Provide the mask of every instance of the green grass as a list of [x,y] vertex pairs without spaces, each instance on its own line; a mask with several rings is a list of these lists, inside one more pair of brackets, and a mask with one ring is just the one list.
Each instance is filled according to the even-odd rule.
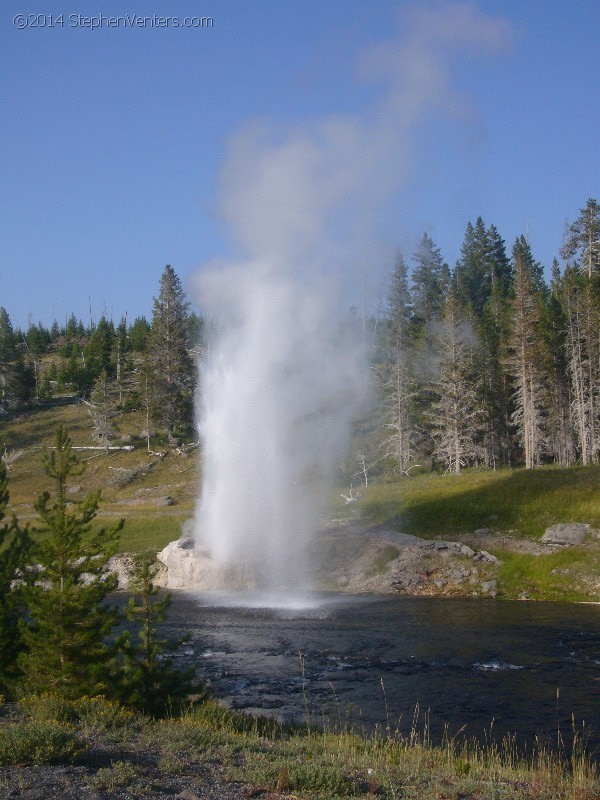
[[100,513],[97,519],[100,525],[113,525],[121,513],[126,522],[121,532],[119,547],[119,552],[126,553],[141,553],[149,550],[155,552],[161,550],[170,542],[179,538],[182,534],[182,524],[189,518],[189,514],[177,513],[168,514],[163,511],[158,511],[151,515],[140,514],[125,508],[122,512]]
[[[462,800],[480,798],[499,800],[594,800],[600,790],[598,771],[576,732],[574,746],[568,751],[558,740],[558,750],[550,751],[539,742],[524,756],[513,738],[483,744],[448,737],[439,747],[431,745],[426,727],[404,736],[392,729],[365,735],[348,728],[323,730],[307,726],[282,725],[272,719],[240,714],[209,700],[178,715],[157,722],[102,698],[85,698],[75,701],[60,701],[50,695],[25,699],[20,705],[21,717],[0,719],[0,766],[11,766],[10,771],[0,775],[0,787],[19,786],[19,767],[31,764],[70,763],[77,758],[86,768],[84,781],[92,788],[111,792],[126,787],[142,794],[164,774],[169,776],[199,774],[213,769],[227,781],[237,781],[247,786],[247,795],[290,796],[306,800],[341,800],[352,797],[388,800]],[[111,766],[100,766],[95,755],[98,751],[111,760]],[[81,786],[82,774],[74,774],[70,780]]]
[[[505,551],[498,551],[502,563],[500,568],[499,583],[502,595],[506,597],[519,597],[523,591],[532,599],[556,600],[574,602],[597,600],[598,596],[591,587],[597,582],[600,571],[600,556],[597,550],[592,551],[580,548],[569,548],[545,555],[536,556]],[[582,590],[582,585],[588,587],[587,591]]]
[[364,519],[372,524],[389,524],[399,530],[427,538],[450,538],[483,527],[516,531],[517,536],[538,539],[548,526],[561,522],[585,522],[600,528],[600,465],[565,469],[546,467],[534,470],[512,469],[493,471],[466,471],[459,476],[434,474],[420,475],[390,483],[372,485],[361,490],[362,496],[357,506]]

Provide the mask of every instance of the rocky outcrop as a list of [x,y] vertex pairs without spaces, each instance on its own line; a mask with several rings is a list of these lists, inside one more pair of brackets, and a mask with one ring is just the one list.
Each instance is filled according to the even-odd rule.
[[[488,551],[477,551],[461,542],[440,540],[429,540],[387,529],[373,528],[364,530],[340,529],[323,533],[312,542],[309,553],[315,588],[351,593],[395,593],[415,595],[464,595],[495,596],[499,560]],[[250,589],[255,588],[252,574],[240,565],[227,565],[216,562],[203,550],[196,547],[192,539],[186,538],[171,543],[158,554],[158,559],[165,566],[166,580],[159,582],[168,589],[183,589],[200,591]]]
[[500,563],[496,557],[486,551],[477,551],[458,541],[428,540],[391,530],[379,529],[369,529],[362,531],[341,530],[327,533],[316,539],[311,546],[311,558],[318,588],[354,593],[375,592],[417,595],[480,595],[495,596],[497,571]]
[[585,540],[591,532],[590,525],[582,523],[562,523],[547,528],[541,539],[542,543],[549,545],[570,546],[583,544]]
[[252,577],[243,565],[232,565],[220,563],[211,558],[206,551],[196,547],[193,538],[184,538],[169,543],[157,556],[158,560],[166,567],[167,577],[162,585],[168,589],[183,589],[199,591],[254,589],[254,582]]

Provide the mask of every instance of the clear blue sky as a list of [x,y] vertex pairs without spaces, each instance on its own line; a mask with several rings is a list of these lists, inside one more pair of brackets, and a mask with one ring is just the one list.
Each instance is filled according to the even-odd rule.
[[[121,314],[149,316],[163,265],[170,262],[185,283],[203,262],[229,251],[228,231],[218,212],[218,180],[230,137],[257,117],[288,130],[336,114],[361,114],[373,104],[377,85],[357,78],[356,64],[361,52],[398,33],[399,17],[412,4],[396,0],[210,0],[156,2],[144,0],[63,3],[4,0],[0,6],[1,185],[2,189],[0,305],[6,307],[15,326],[40,320],[47,324],[72,312],[87,321],[89,296],[96,321],[104,309],[118,321]],[[598,197],[600,116],[598,106],[600,3],[596,0],[482,0],[474,4],[480,11],[510,22],[512,47],[493,58],[455,58],[447,79],[469,110],[461,117],[436,112],[421,124],[410,174],[382,210],[378,231],[386,245],[400,244],[408,257],[424,230],[430,234],[451,266],[457,259],[467,222],[481,215],[487,224],[494,223],[509,246],[518,234],[528,232],[534,254],[547,268],[559,251],[565,219],[572,220],[589,197]],[[154,15],[213,17],[213,28],[88,28],[70,15]],[[17,14],[64,15],[63,26],[18,29],[12,19]],[[368,266],[368,284],[371,297],[390,266],[377,252]]]

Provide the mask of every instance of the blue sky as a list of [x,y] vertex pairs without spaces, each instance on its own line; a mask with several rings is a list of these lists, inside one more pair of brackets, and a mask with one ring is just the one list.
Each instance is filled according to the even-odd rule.
[[[90,301],[94,320],[104,311],[117,321],[123,313],[149,316],[163,266],[170,262],[185,283],[208,260],[228,254],[234,245],[219,202],[220,176],[231,138],[255,119],[285,131],[300,130],[334,114],[367,117],[381,89],[357,70],[363,52],[401,34],[412,4],[396,0],[227,0],[199,2],[138,0],[70,3],[4,1],[0,7],[1,178],[3,193],[0,304],[7,309],[15,326],[40,320],[47,324],[72,312],[87,321]],[[415,128],[405,175],[378,209],[373,231],[382,245],[360,255],[369,301],[374,303],[396,244],[409,256],[423,232],[428,231],[451,266],[458,257],[466,223],[479,215],[497,227],[509,246],[518,234],[528,233],[535,257],[548,267],[559,251],[565,219],[572,220],[589,197],[598,197],[600,113],[598,107],[600,4],[597,0],[482,1],[470,5],[510,26],[510,43],[496,54],[453,55],[446,66],[448,85],[460,100],[452,112],[432,106]],[[73,15],[154,15],[213,17],[213,28],[91,28],[73,24]],[[63,26],[18,29],[12,18],[17,14],[64,15]]]

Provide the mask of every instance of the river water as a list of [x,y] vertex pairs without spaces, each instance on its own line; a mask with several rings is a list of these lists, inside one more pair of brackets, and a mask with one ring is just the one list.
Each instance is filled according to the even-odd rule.
[[198,665],[200,676],[234,708],[265,711],[304,722],[309,717],[311,724],[352,725],[410,732],[416,716],[419,729],[427,722],[432,741],[439,742],[446,727],[450,735],[499,739],[507,734],[516,734],[517,743],[529,749],[538,735],[553,746],[559,733],[568,743],[574,717],[578,729],[584,728],[591,750],[600,750],[600,606],[485,600],[328,595],[305,599],[284,598],[286,607],[278,607],[282,598],[230,595],[195,595],[176,592],[169,617],[169,634],[190,634],[190,641],[181,649],[181,657]]

